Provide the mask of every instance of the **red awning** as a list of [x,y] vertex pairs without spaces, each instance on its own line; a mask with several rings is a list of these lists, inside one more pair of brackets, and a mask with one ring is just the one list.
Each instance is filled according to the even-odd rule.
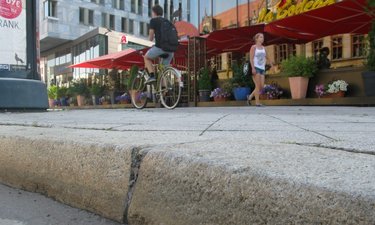
[[[120,52],[113,53],[95,58],[87,61],[70,66],[72,68],[89,68],[110,69],[114,69],[125,70],[130,68],[134,65],[140,67],[144,67],[144,62],[143,55],[147,52],[149,48],[146,48],[142,50],[127,49]],[[187,51],[187,42],[181,42],[179,47],[175,54],[173,66],[178,67],[176,68],[182,69],[186,67]]]
[[268,45],[284,43],[303,43],[305,41],[291,38],[287,39],[276,35],[265,33],[265,24],[258,24],[258,25],[220,30],[215,31],[205,36],[207,43],[207,54],[212,55],[219,54],[225,52],[245,52],[249,51],[251,47],[254,43],[253,37],[258,33],[264,33],[265,37],[265,45]]
[[313,10],[283,19],[272,22],[266,25],[265,31],[271,34],[278,35],[287,38],[292,38],[310,41],[318,39],[327,36],[348,33],[352,33],[365,34],[369,32],[372,21],[374,18],[374,12],[370,15],[366,10],[367,4],[367,0],[343,0],[343,1],[324,7]]

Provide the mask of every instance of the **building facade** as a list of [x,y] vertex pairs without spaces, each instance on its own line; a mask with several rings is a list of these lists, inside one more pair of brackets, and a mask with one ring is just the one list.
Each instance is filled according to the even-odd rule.
[[153,44],[148,41],[149,22],[151,18],[151,8],[156,4],[160,4],[165,10],[165,17],[169,19],[189,21],[190,17],[190,0],[45,0],[40,2],[39,8],[42,13],[40,17],[41,68],[41,73],[44,80],[48,84],[53,83],[60,84],[75,78],[85,77],[95,73],[104,73],[107,71],[95,69],[72,69],[68,66],[106,54],[116,52],[129,47],[139,49]]

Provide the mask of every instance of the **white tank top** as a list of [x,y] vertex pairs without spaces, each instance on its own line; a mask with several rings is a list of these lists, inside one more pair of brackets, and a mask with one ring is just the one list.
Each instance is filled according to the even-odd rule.
[[254,61],[254,66],[260,69],[265,70],[266,62],[266,51],[264,47],[261,49],[255,48]]

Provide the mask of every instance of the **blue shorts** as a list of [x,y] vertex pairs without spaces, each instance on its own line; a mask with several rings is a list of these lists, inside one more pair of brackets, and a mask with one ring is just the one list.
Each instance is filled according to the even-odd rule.
[[255,67],[256,73],[257,74],[261,75],[265,75],[265,71],[266,70]]
[[161,58],[161,63],[164,65],[170,65],[171,62],[174,56],[174,53],[172,52],[167,52],[163,50],[162,49],[155,46],[154,46],[150,48],[146,54],[146,57],[150,59],[156,59],[160,57],[160,56],[164,54],[168,54],[170,55],[166,58]]

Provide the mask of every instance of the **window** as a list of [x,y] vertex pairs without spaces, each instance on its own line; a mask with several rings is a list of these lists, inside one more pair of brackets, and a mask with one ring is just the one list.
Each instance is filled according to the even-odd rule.
[[112,8],[116,8],[117,9],[118,8],[117,1],[118,0],[112,0]]
[[126,0],[119,0],[119,9],[121,10],[125,10],[125,5],[124,1]]
[[139,31],[140,35],[145,36],[145,23],[144,22],[140,22]]
[[105,5],[105,0],[101,0],[99,1],[101,5]]
[[343,57],[343,40],[341,36],[339,37],[332,37],[332,58],[333,60],[342,59]]
[[136,0],[131,0],[131,11],[132,13],[136,13]]
[[216,56],[216,69],[218,70],[222,70],[223,69],[222,66],[222,55],[220,54]]
[[352,35],[352,56],[353,58],[360,57],[364,57],[365,55],[365,36],[363,35]]
[[114,15],[110,15],[109,18],[109,28],[113,30],[115,29],[115,16]]
[[275,48],[275,59],[276,63],[280,63],[284,60],[288,58],[290,56],[295,56],[296,54],[296,45],[294,44],[282,44],[280,45],[276,45]]
[[102,17],[101,26],[103,27],[107,27],[107,14],[106,13],[102,13]]
[[89,10],[84,8],[79,8],[79,22],[82,24],[89,25],[93,25],[94,23],[94,12],[93,10]]
[[127,18],[123,18],[125,17],[121,18],[121,31],[124,33],[128,32],[126,31],[127,25],[126,26],[127,20]]
[[128,32],[132,34],[134,33],[134,20],[130,19],[129,20],[129,31]]
[[91,3],[97,3],[97,0],[91,0]]
[[79,8],[79,22],[83,24],[84,24],[85,20],[85,9],[83,8]]
[[233,56],[232,58],[232,53],[227,53],[227,65],[229,69],[232,67],[232,60]]
[[153,6],[152,1],[154,0],[148,0],[148,17],[152,17],[152,8]]
[[48,0],[44,2],[44,17],[57,17],[57,3],[56,1]]
[[323,48],[323,40],[318,40],[313,42],[312,43],[312,50],[313,56],[315,60],[318,59],[320,50]]
[[146,35],[149,36],[150,24],[146,24]]
[[90,25],[94,25],[94,11],[92,10],[88,10],[88,24]]
[[138,0],[138,14],[141,15],[143,14],[143,0]]

